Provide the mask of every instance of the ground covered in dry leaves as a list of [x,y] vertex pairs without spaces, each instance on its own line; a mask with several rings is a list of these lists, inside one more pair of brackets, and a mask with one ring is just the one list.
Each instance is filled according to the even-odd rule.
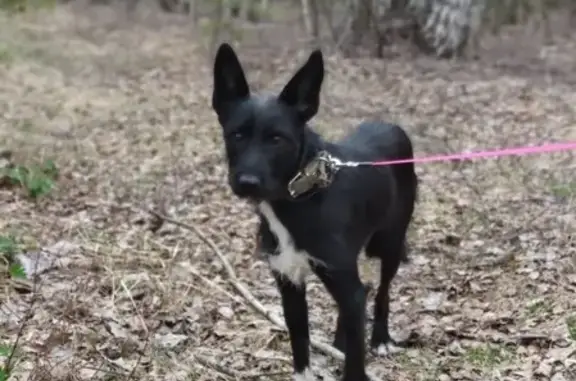
[[[0,17],[0,148],[3,165],[30,165],[52,159],[60,172],[53,192],[32,201],[25,190],[3,183],[0,193],[0,235],[13,237],[28,266],[40,252],[36,281],[0,280],[0,346],[19,340],[13,380],[287,380],[291,372],[289,344],[286,333],[253,307],[233,285],[239,282],[272,314],[281,317],[279,299],[266,266],[254,256],[254,217],[246,205],[233,198],[226,186],[219,127],[210,108],[211,70],[204,46],[207,39],[177,16],[134,17],[129,19],[106,8],[83,10],[64,7],[54,12]],[[402,268],[393,286],[392,323],[394,331],[418,333],[418,345],[390,358],[368,358],[370,371],[384,380],[576,380],[576,163],[573,152],[484,161],[420,165],[421,195],[411,233],[412,263]],[[534,55],[464,63],[402,58],[379,61],[327,57],[327,76],[321,111],[314,126],[333,139],[362,119],[376,117],[403,124],[412,135],[418,155],[576,139],[575,45],[561,35],[547,46],[528,45]],[[239,51],[253,85],[276,91],[310,51],[288,47],[288,42],[266,44],[246,42]],[[309,284],[312,334],[318,342],[331,343],[335,323],[335,306],[315,278]],[[319,380],[337,379],[342,363],[313,349],[313,366]],[[362,258],[363,279],[376,283],[376,266]],[[230,278],[220,254],[232,265],[236,278]],[[184,224],[178,225],[149,213],[149,209]],[[268,36],[267,30],[259,30],[259,39]]]

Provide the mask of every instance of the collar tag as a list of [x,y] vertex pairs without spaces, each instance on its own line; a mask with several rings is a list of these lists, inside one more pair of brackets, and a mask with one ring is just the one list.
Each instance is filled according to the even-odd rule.
[[319,188],[326,188],[331,184],[336,174],[340,167],[340,160],[331,156],[327,151],[320,151],[317,156],[308,163],[303,169],[296,173],[296,174],[288,184],[288,190],[291,196],[295,198],[316,187]]

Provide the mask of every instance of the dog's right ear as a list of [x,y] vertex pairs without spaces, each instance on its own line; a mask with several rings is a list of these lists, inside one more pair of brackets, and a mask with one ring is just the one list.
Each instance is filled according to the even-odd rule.
[[239,101],[248,97],[250,92],[248,84],[245,77],[243,69],[236,54],[231,46],[227,43],[222,43],[218,49],[215,57],[213,73],[214,77],[214,84],[212,100],[212,107],[218,115],[221,115],[227,105],[232,102]]

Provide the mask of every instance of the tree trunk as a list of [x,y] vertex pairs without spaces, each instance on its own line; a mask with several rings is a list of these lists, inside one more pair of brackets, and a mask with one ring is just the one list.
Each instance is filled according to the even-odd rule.
[[260,11],[266,13],[268,13],[267,12],[269,8],[269,0],[261,0],[260,7]]
[[199,0],[189,0],[189,14],[190,18],[192,21],[193,25],[197,25],[199,16],[198,14],[198,10],[199,4],[198,5]]
[[319,37],[319,16],[317,0],[301,0],[301,7],[303,20],[306,32],[315,44],[318,43]]
[[372,5],[370,0],[357,0],[352,2],[352,6],[353,18],[351,28],[351,43],[352,47],[358,47],[362,42],[363,38],[370,30],[370,21],[372,17]]
[[411,0],[409,5],[413,8],[419,24],[421,36],[425,42],[438,57],[448,57],[459,56],[463,54],[471,36],[478,32],[481,22],[485,7],[485,0]]
[[232,19],[232,4],[230,0],[219,0],[219,3],[221,7],[220,12],[221,12],[221,16],[222,24],[226,24],[227,25]]
[[241,4],[240,5],[239,18],[243,21],[248,21],[249,17],[249,14],[253,7],[253,3],[252,0],[242,0]]
[[219,42],[222,38],[223,33],[229,30],[231,26],[232,11],[231,6],[230,0],[217,0],[217,3],[215,13],[215,20],[213,21],[210,39],[209,44],[209,56],[211,60],[214,55]]

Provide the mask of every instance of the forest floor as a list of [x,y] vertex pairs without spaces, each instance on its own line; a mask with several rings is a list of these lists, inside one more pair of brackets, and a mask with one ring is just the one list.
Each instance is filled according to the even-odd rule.
[[[242,284],[267,311],[281,318],[280,300],[266,265],[254,255],[255,217],[247,205],[232,196],[227,186],[220,131],[210,105],[212,82],[205,35],[194,30],[185,17],[170,15],[127,16],[106,7],[83,8],[64,5],[56,10],[0,18],[0,167],[32,169],[35,164],[53,162],[58,172],[34,179],[29,173],[18,187],[0,179],[0,250],[17,252],[30,263],[38,253],[43,270],[33,281],[0,279],[0,349],[20,338],[13,380],[206,380],[285,380],[290,378],[291,358],[287,334],[238,293],[234,285]],[[410,236],[412,262],[401,269],[392,289],[392,331],[418,333],[418,345],[388,358],[368,357],[368,370],[383,380],[409,381],[440,380],[576,380],[576,161],[572,152],[468,162],[419,165],[421,192]],[[576,38],[558,34],[547,45],[513,36],[486,43],[484,58],[478,61],[438,61],[430,58],[346,59],[329,53],[326,58],[327,71],[321,109],[312,125],[330,139],[338,138],[362,119],[377,117],[404,126],[413,138],[417,156],[576,139]],[[278,90],[310,52],[285,30],[268,24],[239,45],[238,52],[254,88]],[[331,343],[337,315],[332,300],[314,277],[308,284],[311,332],[317,342]],[[343,363],[313,349],[313,370],[321,380],[337,379]],[[377,265],[361,258],[362,279],[377,284]]]

